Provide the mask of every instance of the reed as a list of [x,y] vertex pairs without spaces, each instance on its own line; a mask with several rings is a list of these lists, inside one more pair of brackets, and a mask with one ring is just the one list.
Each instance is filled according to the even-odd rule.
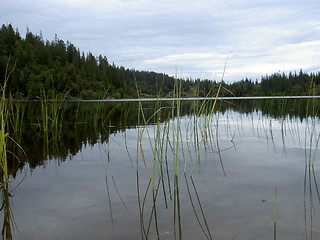
[[[149,171],[146,164],[142,147],[142,141],[143,133],[144,129],[142,129],[138,128],[137,140],[136,149],[136,175],[137,197],[139,210],[140,224],[141,235],[142,239],[148,239],[148,236],[151,219],[149,222],[149,226],[146,231],[146,228],[144,222],[144,212],[146,199],[148,191],[152,181],[150,172]],[[145,169],[149,179],[149,182],[144,195],[143,199],[142,200],[140,191],[139,168],[139,163],[140,155],[143,162],[144,166]],[[141,122],[141,118],[144,123],[146,123],[141,100],[138,103],[138,114],[137,118],[138,126],[140,126]],[[140,100],[140,93],[137,82],[135,74],[133,72],[133,78],[134,76],[136,86],[137,94],[137,95]]]
[[9,135],[10,134],[5,131],[7,131],[7,127],[9,116],[9,110],[8,103],[9,103],[6,98],[6,89],[9,79],[10,76],[14,70],[14,66],[9,72],[9,68],[10,58],[9,59],[6,68],[3,83],[1,87],[0,111],[0,128],[1,126],[0,133],[0,160],[1,174],[5,183],[9,182],[8,181],[9,176],[8,172],[7,155],[7,139]]
[[10,118],[10,124],[12,127],[15,135],[14,139],[18,142],[21,142],[22,137],[22,133],[24,129],[25,126],[24,123],[26,111],[26,104],[25,102],[21,102],[13,101],[12,97],[10,97],[10,105],[9,103],[10,110],[9,114]]
[[[186,122],[182,113],[183,109],[183,104],[181,103],[182,89],[182,81],[178,79],[176,73],[175,79],[173,100],[169,101],[169,107],[159,100],[155,103],[152,114],[145,108],[145,101],[138,101],[138,126],[143,126],[138,129],[136,149],[136,180],[141,230],[142,238],[149,238],[151,223],[154,223],[154,229],[158,239],[160,232],[157,217],[159,199],[163,199],[165,208],[169,208],[170,203],[173,205],[174,237],[182,240],[182,228],[181,211],[183,202],[180,201],[180,178],[183,172],[186,180],[186,175],[192,176],[195,169],[200,160],[200,156],[203,156],[203,151],[208,152],[212,155],[217,153],[225,176],[226,175],[222,160],[221,151],[219,144],[219,115],[216,120],[214,114],[218,104],[218,99],[224,89],[223,84],[226,67],[228,58],[227,58],[219,86],[213,85],[206,97],[214,96],[214,100],[194,100],[191,110],[191,116],[187,126],[182,125]],[[195,214],[202,229],[208,239],[212,238],[196,188],[191,178],[193,191],[196,195],[197,202],[200,207],[200,214],[194,206]],[[141,163],[149,180],[143,196],[140,184],[141,172],[139,171]],[[138,100],[141,99],[139,88],[135,75],[133,73],[135,81]],[[148,197],[153,205],[149,212],[145,210]],[[193,206],[195,205],[190,188],[188,187],[190,200]],[[126,150],[131,160],[127,146],[125,132],[125,140]],[[200,223],[199,216],[202,216],[202,220],[205,224]],[[161,87],[157,96],[160,99],[161,93]],[[147,219],[145,215],[146,212],[151,213]],[[196,151],[190,151],[193,146]],[[163,197],[159,194],[162,190]],[[126,120],[128,116],[124,116]],[[162,123],[162,119],[166,120]]]
[[0,112],[0,127],[1,125],[0,134],[0,167],[1,177],[0,181],[2,193],[2,208],[4,212],[3,216],[2,239],[12,239],[13,218],[10,207],[10,203],[9,198],[11,195],[9,191],[9,178],[7,152],[7,140],[9,137],[9,133],[7,133],[7,127],[9,116],[9,105],[8,107],[9,102],[6,98],[6,89],[9,78],[14,69],[14,66],[9,72],[8,69],[9,69],[10,57],[9,59],[6,68],[3,84],[1,87]]
[[[316,155],[317,152],[319,148],[320,138],[320,133],[317,133],[318,127],[318,115],[319,109],[317,108],[316,99],[314,98],[309,98],[307,99],[306,110],[306,119],[305,140],[305,155],[306,165],[312,166],[313,167],[315,163]],[[309,94],[310,96],[314,96],[316,95],[315,91],[314,80],[312,76],[309,90]],[[307,147],[307,139],[308,139],[309,146]],[[308,148],[309,148],[309,152],[307,154],[307,148]],[[309,124],[310,120],[312,122]]]
[[[220,96],[221,90],[223,87],[222,85],[223,83],[226,70],[228,59],[233,50],[229,53],[229,54],[225,62],[223,73],[217,90],[215,94],[215,97],[209,111],[209,120],[205,122],[205,129],[204,133],[206,133],[202,136],[206,136],[207,133],[211,131],[212,121],[212,120],[219,96]],[[204,100],[200,107],[199,112],[198,110],[194,131],[197,131],[198,125],[198,119],[200,115],[201,114],[202,114],[207,102]],[[196,158],[192,167],[190,174],[190,176],[192,176],[195,169],[197,162],[198,164],[200,153],[200,148],[198,148]],[[204,142],[208,142],[206,137],[202,137],[200,141],[200,143]],[[220,149],[218,149],[219,159],[220,157],[221,166],[223,167],[222,160],[220,152]],[[207,96],[207,98],[212,91],[213,93],[213,88],[211,88]],[[216,128],[216,133],[218,133],[218,128]],[[225,172],[224,167],[223,171],[226,176]],[[198,143],[198,140],[196,136],[197,141]],[[217,137],[216,140],[218,141]]]

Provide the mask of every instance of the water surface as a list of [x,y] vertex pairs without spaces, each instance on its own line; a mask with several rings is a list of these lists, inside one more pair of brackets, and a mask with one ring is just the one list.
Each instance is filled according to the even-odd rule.
[[320,239],[319,221],[320,197],[317,184],[320,168],[320,160],[318,156],[319,122],[317,111],[317,100],[313,100],[313,108],[306,110],[310,100],[296,99],[292,100],[239,101],[218,104],[214,112],[209,111],[196,114],[202,102],[183,103],[177,118],[177,112],[172,113],[170,107],[172,103],[143,103],[144,119],[137,103],[66,103],[59,109],[60,117],[56,131],[45,132],[42,127],[41,108],[35,103],[25,105],[24,118],[19,144],[25,149],[26,156],[15,149],[20,161],[12,159],[10,183],[11,194],[10,205],[14,219],[13,239],[204,239],[274,239],[275,221],[274,209],[276,205],[276,238],[281,239]]

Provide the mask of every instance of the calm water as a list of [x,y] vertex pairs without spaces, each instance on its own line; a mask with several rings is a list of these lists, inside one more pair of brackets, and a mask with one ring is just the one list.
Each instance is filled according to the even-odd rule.
[[182,104],[178,118],[170,113],[170,102],[158,106],[154,103],[143,103],[145,124],[137,103],[65,103],[59,110],[59,124],[54,131],[44,131],[42,127],[41,109],[38,103],[20,104],[19,109],[24,113],[23,124],[15,134],[26,155],[11,145],[19,160],[11,159],[10,196],[9,202],[14,220],[12,235],[13,239],[204,239],[274,239],[274,210],[276,205],[276,239],[320,239],[320,197],[317,183],[320,176],[320,156],[318,152],[319,120],[316,111],[319,100],[312,100],[314,108],[306,111],[307,99],[254,101],[248,100],[216,105],[216,112],[197,115],[193,112],[200,107],[191,102]]

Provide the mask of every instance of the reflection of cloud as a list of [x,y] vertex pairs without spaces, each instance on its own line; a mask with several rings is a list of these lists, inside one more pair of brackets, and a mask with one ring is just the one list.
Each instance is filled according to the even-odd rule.
[[0,11],[0,21],[4,23],[10,22],[21,30],[25,30],[27,24],[31,31],[37,33],[42,31],[45,38],[52,39],[56,32],[62,40],[69,40],[83,51],[90,51],[96,55],[100,54],[106,55],[110,62],[130,68],[174,74],[176,65],[183,68],[183,76],[196,78],[200,77],[209,78],[221,74],[228,53],[237,46],[228,60],[226,78],[230,81],[239,80],[245,77],[256,77],[277,71],[281,71],[319,69],[320,65],[319,57],[320,23],[318,17],[319,1],[313,0],[306,3],[297,0],[289,1],[284,0],[276,2],[246,0],[242,1],[202,0],[197,1],[185,0],[170,1],[166,0],[157,1],[137,0],[50,0],[26,2],[21,0],[5,0]]

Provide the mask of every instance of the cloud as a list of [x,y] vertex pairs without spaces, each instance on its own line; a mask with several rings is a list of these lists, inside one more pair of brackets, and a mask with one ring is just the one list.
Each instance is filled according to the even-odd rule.
[[253,76],[253,78],[259,78],[261,75],[270,74],[277,72],[291,72],[298,71],[303,68],[306,71],[315,71],[319,70],[320,60],[320,53],[316,50],[320,48],[320,40],[317,41],[311,41],[294,44],[285,44],[275,47],[269,51],[264,54],[260,55],[246,55],[244,52],[235,57],[235,59],[230,61],[231,62],[228,75],[230,76],[234,75],[235,76],[242,75]]
[[12,22],[14,26],[24,29],[29,26],[30,30],[36,33],[42,31],[45,38],[53,39],[55,33],[63,40],[69,40],[83,51],[90,51],[96,55],[102,54],[107,56],[110,62],[127,67],[142,70],[157,71],[174,75],[177,67],[182,69],[181,74],[188,77],[219,78],[223,70],[227,54],[235,48],[228,60],[226,80],[231,81],[238,80],[245,77],[257,77],[273,71],[287,71],[298,68],[308,69],[319,69],[318,41],[320,40],[320,21],[318,15],[320,4],[318,0],[311,0],[307,2],[280,0],[276,2],[245,0],[241,1],[203,0],[196,1],[186,0],[157,0],[153,1],[141,0],[48,0],[27,2],[20,0],[4,0],[3,6],[0,12],[0,19],[3,23]]

